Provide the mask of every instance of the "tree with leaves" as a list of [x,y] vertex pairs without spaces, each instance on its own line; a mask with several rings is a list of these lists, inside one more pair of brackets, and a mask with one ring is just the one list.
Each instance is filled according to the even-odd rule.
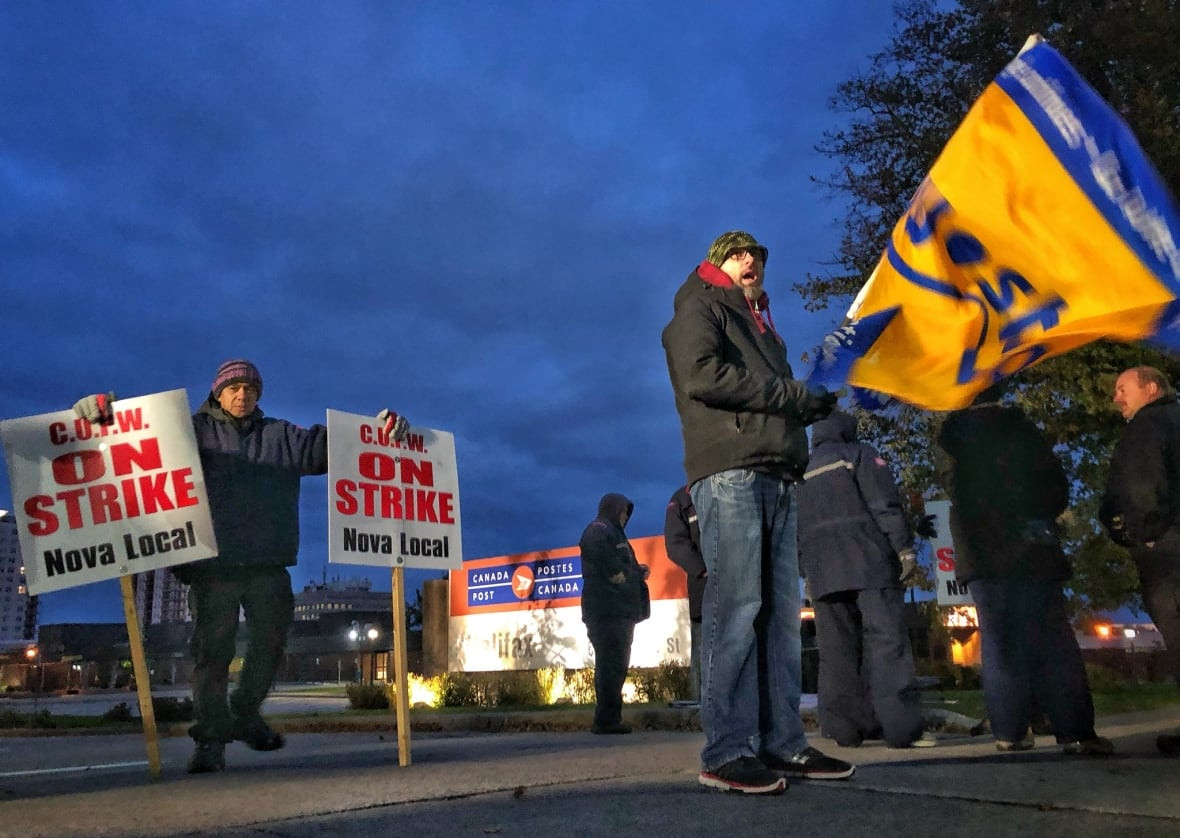
[[[1071,63],[1128,124],[1175,196],[1180,178],[1180,0],[960,0],[954,5],[927,0],[906,0],[895,7],[896,21],[890,42],[869,58],[868,68],[840,84],[830,102],[833,110],[844,116],[840,128],[826,132],[817,149],[835,163],[830,175],[817,179],[833,193],[850,199],[831,272],[795,285],[809,310],[844,310],[879,260],[891,231],[944,146],[980,93],[1018,52],[1030,34],[1039,33]],[[1066,465],[1074,490],[1065,532],[1076,570],[1071,589],[1080,610],[1113,608],[1136,600],[1137,578],[1126,552],[1106,539],[1095,519],[1110,456],[1123,422],[1110,403],[1114,379],[1123,369],[1143,363],[1159,367],[1174,382],[1180,382],[1180,359],[1142,346],[1097,342],[1025,369],[1012,381],[1007,398],[1019,403],[1045,432]],[[903,405],[860,416],[862,433],[900,465],[899,480],[915,499],[943,496],[933,477],[933,440],[942,416]]]

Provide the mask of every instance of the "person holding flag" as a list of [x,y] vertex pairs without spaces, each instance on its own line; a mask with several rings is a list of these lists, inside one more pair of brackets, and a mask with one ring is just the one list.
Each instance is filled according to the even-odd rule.
[[701,719],[706,738],[698,781],[708,787],[751,794],[777,794],[786,789],[786,776],[838,780],[853,775],[854,766],[809,747],[799,710],[802,682],[801,628],[794,483],[803,477],[808,456],[805,426],[831,413],[837,397],[823,388],[794,380],[784,342],[774,326],[763,282],[768,251],[749,232],[734,230],[718,237],[675,295],[673,316],[661,335],[683,434],[687,483],[698,518],[701,548],[708,575],[703,605]]

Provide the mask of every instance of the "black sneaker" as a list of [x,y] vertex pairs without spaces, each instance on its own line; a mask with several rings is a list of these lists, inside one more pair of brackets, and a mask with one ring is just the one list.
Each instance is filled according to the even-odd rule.
[[787,781],[783,776],[769,769],[759,759],[752,757],[742,757],[725,764],[712,771],[701,771],[698,778],[700,784],[708,787],[748,794],[781,794],[787,787]]
[[273,730],[259,715],[254,717],[235,721],[233,733],[234,739],[243,742],[252,749],[260,751],[270,751],[281,749],[285,744],[284,736]]
[[632,728],[624,723],[618,722],[617,723],[600,725],[596,724],[591,726],[591,733],[598,735],[617,735],[628,734],[632,732]]
[[224,742],[198,741],[194,752],[190,758],[187,767],[187,773],[209,773],[223,770],[225,766],[224,749]]
[[783,772],[786,776],[801,779],[830,780],[844,779],[852,776],[855,771],[855,766],[841,760],[827,756],[813,747],[809,747],[787,760],[776,756],[764,755],[762,759],[766,766],[774,771]]

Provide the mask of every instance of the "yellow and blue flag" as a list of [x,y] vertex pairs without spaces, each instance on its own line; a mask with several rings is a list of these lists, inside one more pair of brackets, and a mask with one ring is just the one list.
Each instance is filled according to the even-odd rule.
[[1039,40],[1022,51],[984,91],[941,153],[893,231],[882,258],[850,309],[846,323],[826,337],[809,380],[834,388],[848,384],[861,395],[884,394],[930,410],[958,409],[994,382],[1039,361],[1102,338],[1126,342],[1149,340],[1180,350],[1180,218],[1175,201],[1127,126],[1056,50]]

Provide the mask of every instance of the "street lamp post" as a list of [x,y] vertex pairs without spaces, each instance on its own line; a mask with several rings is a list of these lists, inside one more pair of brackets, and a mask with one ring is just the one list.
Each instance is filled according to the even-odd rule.
[[369,684],[375,680],[375,646],[380,634],[379,628],[367,622],[362,628],[358,621],[353,621],[347,634],[350,641],[356,645],[356,664],[358,672],[358,680],[363,680],[363,673],[360,662],[360,643],[365,640],[369,642],[370,664]]

